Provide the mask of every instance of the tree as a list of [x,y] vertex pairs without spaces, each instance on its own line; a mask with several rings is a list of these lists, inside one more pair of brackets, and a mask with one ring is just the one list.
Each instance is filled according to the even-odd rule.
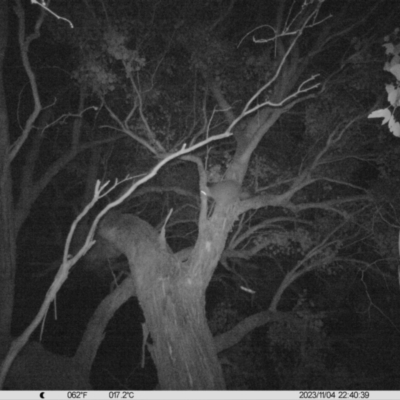
[[[78,114],[63,115],[51,120],[52,114],[48,107],[43,107],[35,73],[32,68],[29,56],[30,44],[40,37],[40,32],[44,19],[44,10],[41,9],[32,32],[27,35],[25,11],[20,1],[16,1],[14,8],[19,24],[17,36],[22,64],[27,77],[32,96],[30,104],[31,108],[18,135],[13,135],[9,128],[6,95],[4,87],[4,60],[7,47],[8,21],[8,5],[6,1],[2,1],[2,23],[1,54],[0,60],[1,68],[1,76],[0,87],[2,124],[1,129],[1,165],[0,172],[1,186],[0,190],[1,218],[0,236],[1,256],[0,268],[1,274],[0,284],[1,296],[0,302],[1,312],[0,353],[3,357],[11,339],[11,321],[13,309],[15,272],[16,268],[16,241],[22,227],[28,216],[32,206],[49,183],[65,166],[81,152],[105,143],[110,142],[110,138],[84,143],[81,137],[82,124],[79,118],[85,111],[83,106],[85,99],[85,92],[81,90]],[[36,172],[41,159],[45,138],[43,133],[49,126],[59,123],[62,119],[74,116],[72,139],[63,153],[50,160],[47,170],[43,171],[37,176]],[[15,185],[21,184],[18,196],[14,196],[13,189],[13,177],[11,169],[22,152],[25,159],[19,179]],[[27,143],[31,144],[27,152],[23,151]]]
[[11,186],[12,186],[8,158],[9,139],[8,134],[8,117],[4,90],[3,73],[4,58],[7,44],[8,27],[7,23],[8,11],[8,6],[6,0],[0,3],[1,9],[1,28],[0,51],[0,113],[1,117],[0,146],[1,155],[0,180],[1,185],[0,200],[1,209],[0,220],[1,231],[0,235],[0,252],[1,256],[0,267],[1,274],[0,285],[1,297],[0,302],[2,309],[0,323],[0,356],[3,357],[9,343],[14,294],[15,262],[15,234],[12,221]]
[[[141,18],[131,19],[93,8],[91,13],[108,22],[99,29],[93,28],[94,24],[82,24],[88,33],[80,43],[81,62],[74,76],[101,105],[106,130],[122,132],[159,160],[148,175],[137,180],[115,201],[110,203],[97,215],[82,248],[68,257],[72,231],[68,238],[60,271],[35,324],[40,322],[58,289],[65,280],[72,265],[89,250],[98,221],[110,209],[128,199],[141,184],[148,181],[169,161],[180,156],[197,167],[201,196],[197,236],[193,247],[172,250],[165,237],[165,223],[160,235],[148,222],[123,212],[111,212],[100,222],[97,243],[91,250],[92,260],[125,254],[128,260],[132,281],[127,280],[110,296],[102,318],[98,318],[88,364],[90,366],[102,337],[106,323],[122,300],[134,294],[139,299],[153,343],[148,345],[157,369],[161,389],[225,389],[225,384],[217,353],[237,343],[248,333],[260,326],[281,321],[290,326],[320,328],[320,315],[307,313],[304,299],[300,296],[295,307],[284,297],[288,289],[316,271],[327,274],[360,260],[346,256],[347,241],[362,236],[360,210],[367,214],[372,201],[366,189],[351,180],[361,164],[352,161],[361,149],[356,145],[357,126],[372,105],[366,94],[363,105],[334,109],[345,97],[332,89],[337,83],[328,78],[323,80],[314,73],[320,69],[334,77],[356,68],[356,57],[363,49],[353,45],[347,35],[360,24],[346,6],[339,10],[339,18],[331,18],[322,1],[268,4],[274,11],[275,18],[244,26],[232,35],[240,47],[235,50],[230,37],[235,26],[225,22],[231,18],[237,22],[239,14],[261,15],[267,6],[258,2],[249,9],[243,4],[232,1],[226,4],[194,2],[193,10],[183,6],[179,13],[173,3],[154,4],[132,11],[124,1],[118,6],[153,23],[148,31]],[[281,269],[283,278],[266,297],[271,301],[264,311],[248,316],[229,331],[213,338],[208,325],[205,311],[206,291],[214,275],[219,261],[230,271],[235,260],[261,254],[277,255],[287,263]],[[212,149],[207,157],[189,153],[218,138],[229,138],[233,135],[234,139]],[[288,114],[292,109],[305,114],[305,130],[294,129],[288,133],[277,129],[278,120],[287,130],[298,122]],[[353,52],[337,62],[332,54],[340,39],[349,44]],[[256,196],[242,195],[242,187],[251,183],[256,189]],[[93,201],[86,208],[85,213],[105,192],[98,183]],[[189,95],[187,88],[188,77],[196,82]],[[219,182],[220,186],[208,189],[207,181]],[[211,193],[216,193],[212,207],[206,196]],[[323,68],[321,59],[328,59],[332,66]],[[167,95],[174,100],[175,108],[167,100]],[[271,341],[279,336],[271,330]],[[209,105],[211,95],[215,109]],[[99,255],[99,249],[110,250]],[[254,291],[248,284],[244,290]],[[250,34],[257,35],[251,43]],[[286,307],[294,312],[283,312]]]

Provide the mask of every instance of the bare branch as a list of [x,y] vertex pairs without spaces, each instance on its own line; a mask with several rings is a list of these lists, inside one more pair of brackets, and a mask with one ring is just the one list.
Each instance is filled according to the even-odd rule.
[[129,136],[133,139],[141,144],[145,147],[152,153],[156,155],[158,155],[159,154],[157,150],[150,144],[149,145],[148,141],[142,138],[136,134],[123,123],[116,114],[112,111],[110,107],[105,103],[105,106],[109,113],[112,118],[117,122],[120,127],[120,129],[117,128],[112,126],[106,125],[101,126],[100,128],[108,128],[122,132],[123,132]]
[[18,38],[22,62],[30,84],[34,104],[34,108],[27,120],[24,128],[20,137],[10,146],[8,158],[10,164],[11,163],[28,137],[32,129],[33,125],[42,109],[42,108],[35,75],[33,71],[28,57],[29,47],[32,41],[40,37],[40,29],[44,20],[44,11],[42,10],[35,24],[33,33],[26,37],[25,36],[25,13],[20,0],[16,0],[16,6],[14,9],[18,17],[19,24],[18,33]]
[[[147,135],[150,141],[150,143],[156,144],[157,148],[158,148],[158,152],[165,152],[164,148],[161,145],[156,139],[156,137],[150,126],[146,117],[144,114],[143,109],[143,102],[142,95],[133,78],[132,75],[129,76],[131,84],[137,96],[138,102],[139,108],[138,106],[140,117],[141,119],[146,128]],[[129,70],[127,65],[124,62],[125,70]],[[124,127],[128,128],[127,126]]]
[[345,132],[356,122],[366,117],[367,114],[362,114],[353,118],[345,124],[345,125],[341,130],[339,125],[329,134],[328,138],[324,147],[315,158],[310,168],[310,171],[314,169],[321,164],[321,160],[326,153],[333,148],[333,146],[337,144],[342,138]]
[[33,4],[36,4],[43,8],[45,10],[58,19],[66,21],[73,30],[74,27],[71,21],[68,19],[60,16],[48,8],[47,4],[46,4],[45,0],[37,1],[39,0],[31,0],[32,5]]

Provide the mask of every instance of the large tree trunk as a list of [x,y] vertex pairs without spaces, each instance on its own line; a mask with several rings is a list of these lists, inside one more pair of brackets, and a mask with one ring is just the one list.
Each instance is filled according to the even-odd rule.
[[89,323],[74,357],[67,357],[54,354],[45,349],[40,343],[32,342],[28,343],[22,351],[18,354],[9,371],[4,385],[7,389],[16,390],[91,390],[90,375],[95,357],[104,337],[106,328],[110,320],[121,305],[125,303],[131,296],[135,295],[132,279],[129,277],[103,300],[97,308]]
[[217,357],[213,339],[206,320],[205,309],[204,293],[196,288],[189,280],[181,279],[164,281],[161,277],[152,288],[146,286],[146,294],[143,290],[140,302],[146,317],[146,322],[152,337],[154,345],[149,348],[157,368],[160,387],[164,390],[216,390],[225,388],[224,382]]
[[4,355],[9,344],[14,296],[14,283],[16,264],[15,250],[16,252],[13,219],[12,185],[8,155],[9,144],[8,119],[4,87],[3,72],[5,52],[7,47],[8,27],[8,6],[6,0],[0,0],[0,360]]
[[136,289],[136,293],[145,316],[147,326],[153,343],[149,348],[157,368],[159,384],[162,390],[225,390],[225,385],[221,368],[217,356],[212,336],[208,327],[205,311],[205,290],[207,286],[199,269],[194,276],[188,264],[181,263],[169,250],[161,236],[147,223],[134,216],[110,213],[100,225],[99,234],[127,256]]

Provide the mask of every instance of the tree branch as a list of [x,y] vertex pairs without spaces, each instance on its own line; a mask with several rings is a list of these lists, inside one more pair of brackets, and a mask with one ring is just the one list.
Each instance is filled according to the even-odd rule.
[[41,9],[39,17],[35,24],[34,31],[32,34],[25,38],[25,13],[20,0],[15,0],[16,2],[14,9],[18,17],[19,23],[18,38],[20,50],[20,53],[25,71],[28,77],[34,102],[34,109],[26,121],[25,126],[20,137],[10,146],[8,157],[8,162],[11,163],[28,137],[32,129],[33,125],[42,109],[42,107],[38,90],[35,75],[33,71],[28,57],[29,47],[32,41],[40,37],[40,29],[44,19],[44,10]]

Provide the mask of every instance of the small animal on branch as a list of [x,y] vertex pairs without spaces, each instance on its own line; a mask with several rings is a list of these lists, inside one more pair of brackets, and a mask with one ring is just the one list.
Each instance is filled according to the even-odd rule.
[[201,193],[206,196],[213,199],[218,205],[227,205],[232,203],[238,200],[242,200],[246,199],[250,197],[250,193],[246,191],[243,191],[241,186],[239,182],[232,180],[224,180],[206,187]]

